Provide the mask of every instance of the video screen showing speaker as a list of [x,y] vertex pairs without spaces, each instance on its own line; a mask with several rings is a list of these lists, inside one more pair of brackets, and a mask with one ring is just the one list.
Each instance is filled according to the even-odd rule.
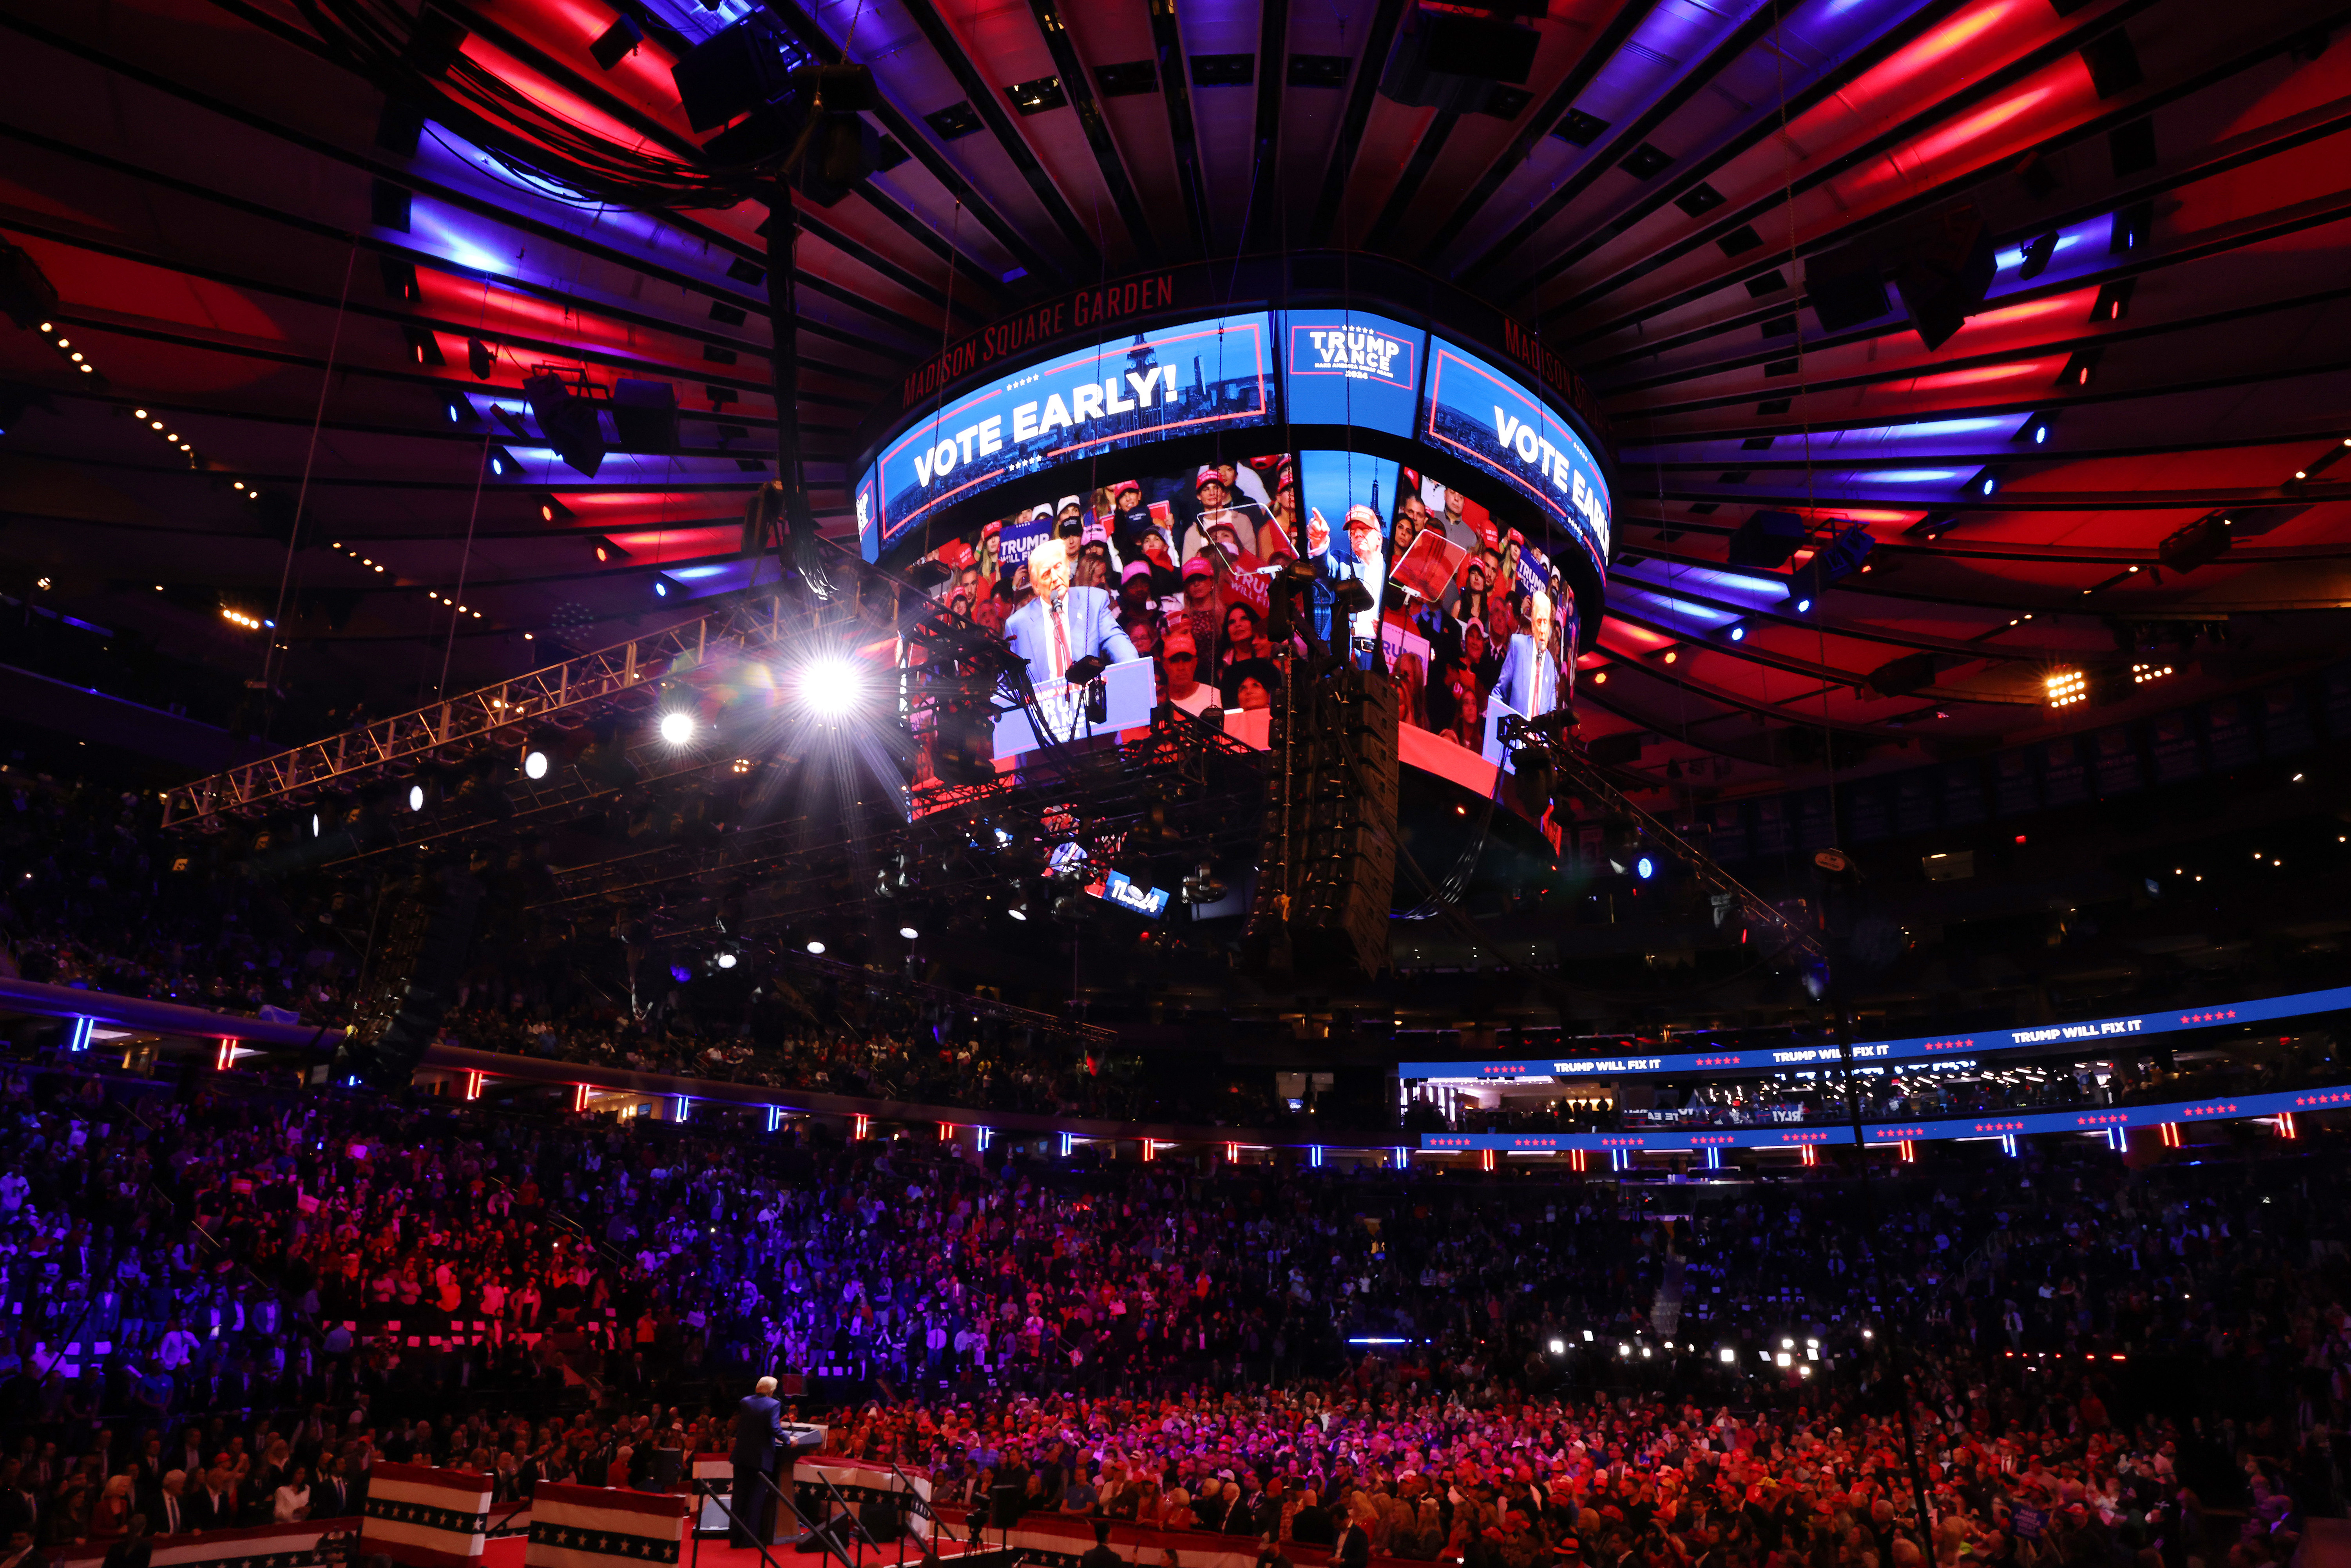
[[[1070,491],[1019,507],[937,544],[914,564],[943,608],[1040,657],[1030,673],[1040,693],[1050,693],[1057,672],[1041,639],[1022,635],[1037,599],[1031,567],[1050,544],[1064,591],[1105,596],[1070,656],[1150,663],[1149,684],[1134,688],[1144,708],[1166,706],[1194,716],[1220,709],[1228,727],[1257,740],[1278,681],[1270,582],[1272,570],[1301,558],[1318,565],[1319,583],[1306,597],[1304,631],[1324,647],[1367,650],[1375,638],[1402,723],[1478,754],[1497,684],[1548,660],[1548,679],[1529,685],[1554,706],[1569,698],[1580,628],[1575,590],[1539,544],[1541,515],[1531,507],[1498,510],[1395,459],[1344,450],[1313,449],[1203,463],[1176,471],[1122,472],[1101,465],[1068,472]],[[986,782],[1038,743],[1021,722],[917,699],[915,795]],[[1338,590],[1362,583],[1359,609],[1342,609]]]

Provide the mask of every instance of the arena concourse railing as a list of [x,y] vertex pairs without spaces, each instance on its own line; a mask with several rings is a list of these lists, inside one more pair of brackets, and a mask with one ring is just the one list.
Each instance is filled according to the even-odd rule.
[[[1812,1166],[1820,1149],[1851,1142],[1850,1124],[1841,1120],[1736,1127],[1697,1125],[1587,1132],[1488,1132],[1270,1128],[1122,1121],[852,1097],[790,1088],[532,1058],[442,1042],[428,1048],[419,1072],[472,1102],[493,1082],[567,1088],[573,1112],[611,1109],[614,1096],[633,1107],[660,1106],[664,1120],[689,1121],[696,1105],[764,1110],[770,1131],[789,1117],[837,1118],[860,1138],[878,1126],[934,1126],[942,1141],[967,1139],[981,1152],[1001,1134],[1058,1136],[1064,1155],[1080,1144],[1135,1144],[1143,1159],[1181,1147],[1219,1147],[1231,1161],[1247,1151],[1291,1150],[1317,1167],[1335,1157],[1401,1166],[1415,1155],[1468,1157],[1492,1170],[1498,1156],[1566,1156],[1579,1172],[1604,1155],[1612,1169],[1631,1170],[1641,1156],[1685,1156],[1708,1169],[1721,1169],[1723,1150],[1787,1153]],[[2189,1128],[2259,1122],[2284,1139],[2301,1136],[2300,1118],[2351,1110],[2351,1081],[2141,1104],[2086,1105],[1863,1121],[1864,1142],[1913,1158],[1917,1144],[1942,1141],[1998,1141],[2012,1155],[2021,1137],[2094,1135],[2127,1153],[2135,1132],[2149,1134],[2157,1147],[2185,1147]],[[293,1051],[309,1081],[323,1082],[340,1027],[246,1018],[181,1004],[0,977],[0,1012],[68,1019],[64,1049],[72,1055],[97,1048],[99,1030],[217,1043],[211,1066],[233,1071],[240,1053]],[[2101,1020],[2005,1032],[2020,1045],[2109,1043],[2173,1029],[2302,1016],[2341,1009],[2351,991],[2331,990],[2186,1009],[2127,1020]],[[1567,1075],[1656,1071],[1648,1058],[1534,1063]],[[1855,1061],[1876,1064],[1906,1041],[1855,1046]],[[1708,1063],[1724,1072],[1779,1063],[1735,1061],[1715,1051]],[[1399,1070],[1476,1067],[1485,1064],[1402,1062]],[[1814,1052],[1805,1058],[1813,1070],[1834,1068]],[[1999,1047],[1988,1035],[1978,1049]]]

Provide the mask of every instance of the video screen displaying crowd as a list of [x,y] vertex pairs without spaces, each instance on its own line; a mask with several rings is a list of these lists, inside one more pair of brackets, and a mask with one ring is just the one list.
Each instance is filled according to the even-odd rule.
[[[0,1524],[20,1561],[91,1541],[354,1511],[380,1459],[476,1469],[508,1500],[548,1479],[662,1489],[693,1452],[726,1452],[734,1396],[770,1374],[834,1451],[926,1472],[947,1518],[1008,1485],[1026,1506],[1336,1551],[1508,1568],[1605,1562],[1612,1568],[1889,1568],[1920,1562],[2233,1568],[2292,1560],[2305,1516],[2342,1506],[2338,1434],[2351,1407],[2346,1168],[2331,1132],[2222,1146],[2146,1168],[2083,1145],[2028,1145],[2021,1159],[1951,1147],[1859,1189],[1850,1173],[1677,1193],[1522,1173],[1342,1172],[1175,1157],[1106,1165],[994,1151],[977,1163],[919,1134],[841,1142],[818,1127],[768,1135],[270,1090],[221,1074],[184,1093],[59,1062],[18,1062],[0,1082]],[[1915,1481],[1894,1398],[1901,1387],[1917,1440]]]
[[[1369,664],[1375,639],[1398,691],[1401,721],[1483,750],[1487,706],[1498,697],[1521,714],[1549,712],[1571,699],[1579,626],[1573,590],[1537,543],[1462,492],[1396,464],[1350,454],[1312,452],[1210,463],[1183,473],[1116,478],[994,521],[936,546],[926,559],[943,574],[935,591],[945,605],[1000,633],[1032,599],[1031,558],[1040,543],[1061,543],[1069,587],[1110,594],[1117,628],[1139,655],[1155,663],[1161,701],[1187,712],[1265,709],[1280,684],[1267,628],[1271,607],[1267,569],[1304,558],[1322,568],[1308,608],[1315,637]],[[1352,580],[1364,586],[1367,607],[1350,615],[1334,608],[1337,589]]]

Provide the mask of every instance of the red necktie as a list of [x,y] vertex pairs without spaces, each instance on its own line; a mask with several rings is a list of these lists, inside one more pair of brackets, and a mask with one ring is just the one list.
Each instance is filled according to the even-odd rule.
[[1054,640],[1054,656],[1052,674],[1056,679],[1063,678],[1071,661],[1071,650],[1065,624],[1063,606],[1049,602],[1049,612],[1052,625]]

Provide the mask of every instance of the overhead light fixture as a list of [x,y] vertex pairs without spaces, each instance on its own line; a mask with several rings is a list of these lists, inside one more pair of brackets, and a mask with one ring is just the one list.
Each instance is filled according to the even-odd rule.
[[425,803],[425,791],[422,784],[412,784],[407,796],[408,808],[412,813],[422,812]]
[[733,952],[721,952],[716,956],[715,960],[716,967],[722,969],[731,969],[737,965],[737,956]]
[[899,929],[899,934],[902,938],[910,941],[917,940],[919,934],[917,928],[911,925],[902,925]]
[[2044,694],[2048,706],[2053,708],[2072,706],[2086,701],[2089,694],[2087,674],[2078,669],[2052,671],[2044,678]]
[[810,955],[821,956],[827,951],[826,944],[820,940],[810,940],[805,945],[805,949]]
[[533,748],[526,754],[523,764],[523,771],[526,777],[534,781],[543,779],[549,770],[549,758],[545,751]]
[[469,338],[467,347],[468,368],[476,380],[488,381],[495,368],[495,356],[487,345],[479,338]]
[[684,746],[692,740],[696,731],[696,722],[692,715],[682,710],[673,710],[662,716],[657,726],[659,735],[664,741],[673,746]]
[[543,367],[523,382],[523,392],[544,435],[564,463],[588,478],[595,477],[607,450],[595,404],[587,395],[588,384],[583,374],[577,378],[577,386],[556,371]]
[[487,470],[493,477],[507,477],[520,472],[519,464],[504,446],[493,444],[487,448]]
[[613,69],[643,42],[643,34],[631,18],[622,15],[590,44],[590,54],[601,69],[608,72]]
[[854,710],[865,696],[865,682],[861,667],[854,660],[838,653],[824,653],[810,660],[791,681],[794,697],[810,712],[821,717],[839,717]]

